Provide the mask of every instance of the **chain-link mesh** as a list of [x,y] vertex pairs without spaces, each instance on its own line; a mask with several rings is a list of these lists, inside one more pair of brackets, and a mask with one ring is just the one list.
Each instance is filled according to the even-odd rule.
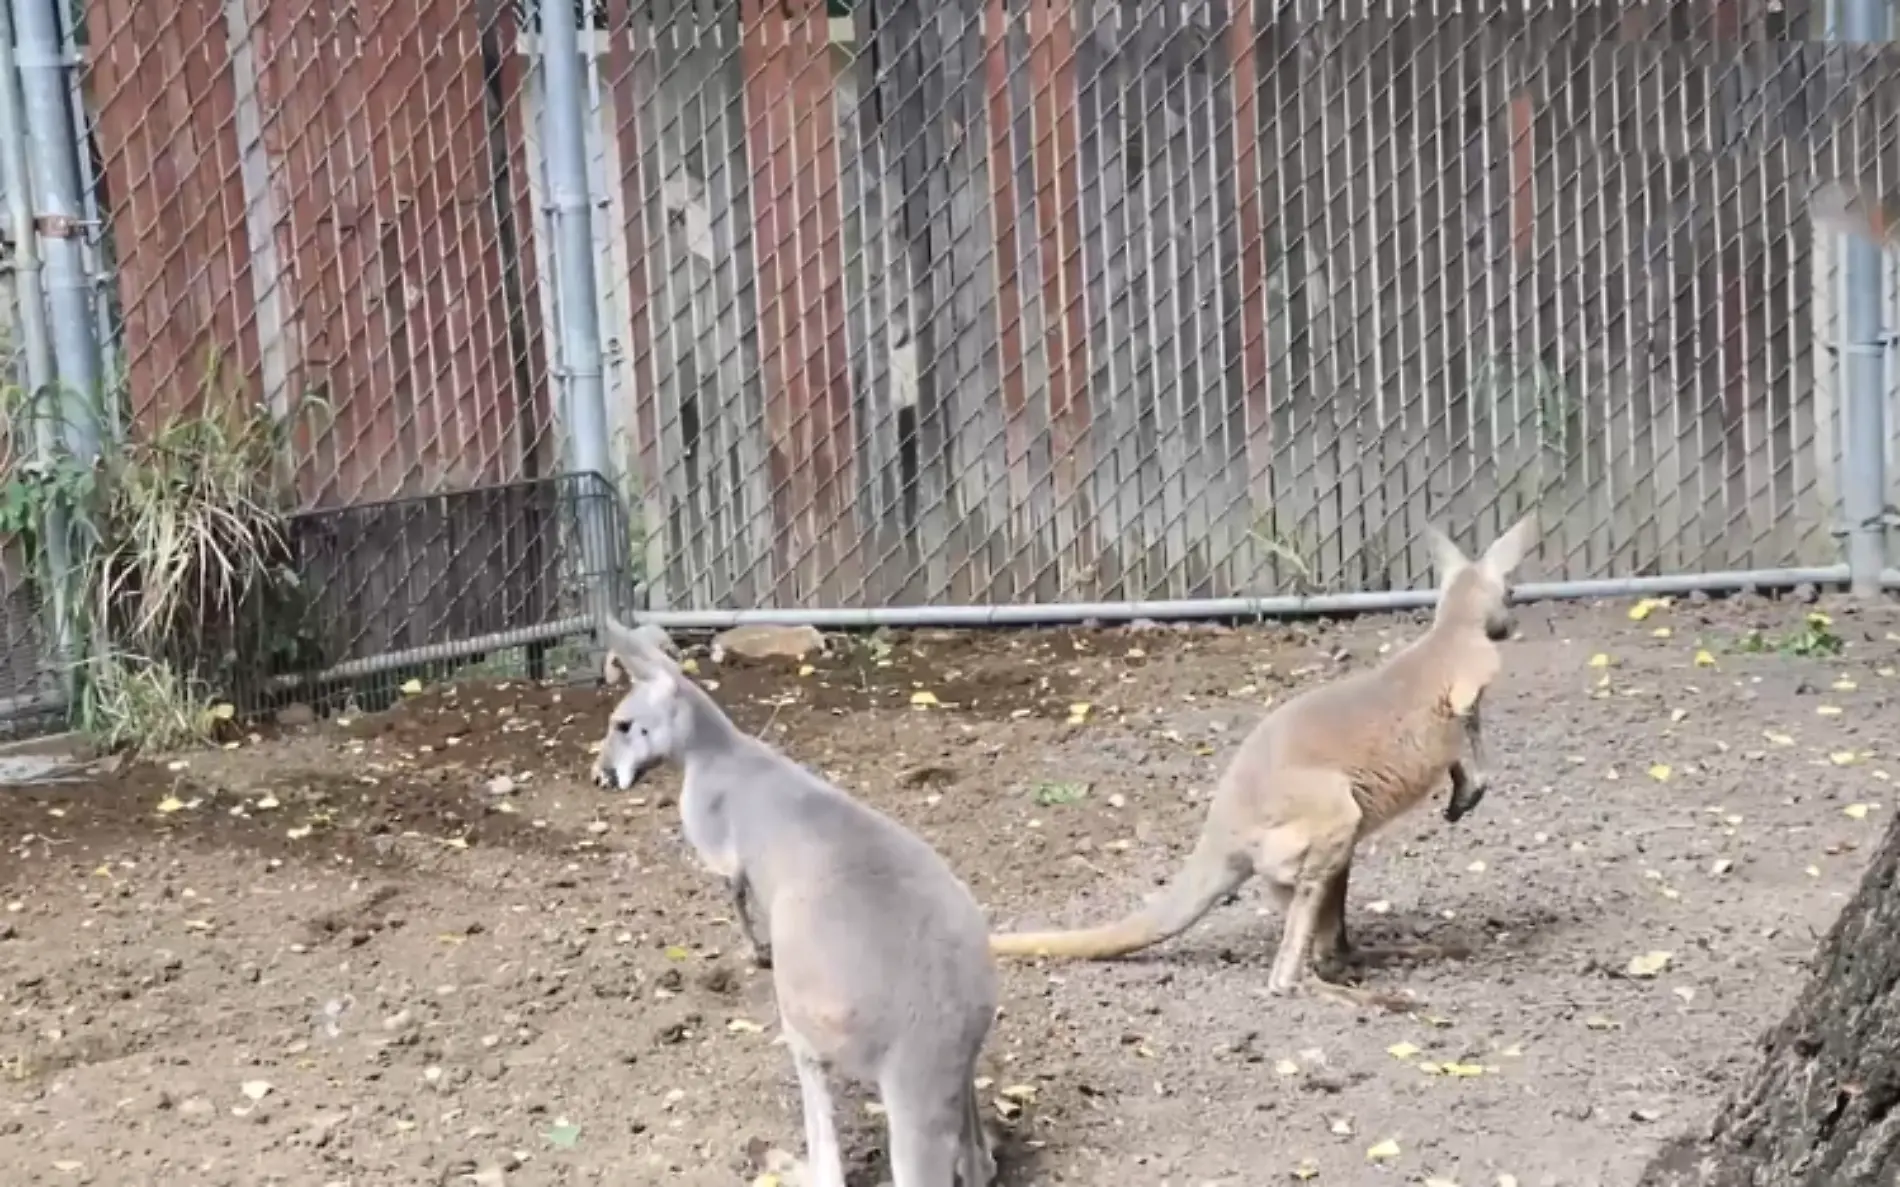
[[317,396],[329,411],[301,440],[300,492],[307,504],[331,506],[552,474],[541,275],[528,244],[536,229],[525,147],[533,119],[529,57],[513,10],[444,0],[385,0],[359,5],[309,5],[286,0],[191,0],[158,13],[136,0],[86,0],[81,36],[92,192],[104,225],[94,262],[134,432],[153,429],[214,395],[242,392],[284,413]]
[[1533,503],[1547,527],[1542,574],[1569,579],[1836,563],[1842,392],[1839,232],[1894,240],[1900,191],[1900,56],[1824,43],[1819,5],[1748,0],[1632,5],[1055,0],[865,0],[829,10],[811,0],[607,2],[602,68],[616,332],[628,343],[615,397],[638,463],[655,601],[682,608],[1181,597],[1411,587],[1430,581],[1419,528],[1429,518],[1484,536]]
[[[270,603],[166,641],[164,662],[189,667],[246,709],[313,693],[290,675],[322,673],[315,695],[342,696],[341,674],[401,673],[527,647],[532,661],[573,628],[572,578],[602,579],[626,543],[578,540],[575,508],[603,500],[596,480],[562,480],[547,329],[556,316],[534,137],[542,106],[536,45],[519,6],[416,0],[314,6],[281,0],[192,0],[158,10],[135,0],[66,0],[76,73],[73,111],[86,216],[77,229],[96,292],[106,391],[98,394],[107,432],[148,447],[131,466],[163,462],[188,478],[192,455],[244,431],[183,432],[219,409],[288,428],[291,522],[283,566],[298,578],[255,595]],[[22,608],[27,584],[5,563],[1,702],[18,666],[42,663],[41,627]]]
[[[1417,587],[1430,580],[1419,528],[1431,520],[1483,537],[1534,504],[1546,530],[1541,577],[1579,578],[1838,564],[1851,358],[1873,344],[1843,282],[1849,236],[1882,244],[1888,345],[1900,314],[1900,50],[1828,41],[1847,0],[1721,0],[1615,5],[1287,0],[589,0],[580,22],[586,113],[549,112],[538,5],[409,0],[314,8],[281,0],[70,0],[85,216],[77,230],[96,293],[115,431],[140,440],[231,396],[287,416],[322,398],[293,440],[295,502],[334,521],[300,520],[295,549],[336,632],[293,665],[329,667],[558,622],[568,609],[536,567],[627,550],[652,606],[687,609],[1179,598]],[[565,453],[560,407],[563,300],[598,300],[615,467],[626,471],[630,516],[595,543],[566,541],[576,492],[548,495]],[[585,121],[598,291],[556,277],[557,193],[540,129],[548,118]],[[9,688],[45,632],[12,559],[2,562]],[[423,496],[487,488],[475,513]],[[1887,367],[1890,414],[1900,424],[1900,367]]]

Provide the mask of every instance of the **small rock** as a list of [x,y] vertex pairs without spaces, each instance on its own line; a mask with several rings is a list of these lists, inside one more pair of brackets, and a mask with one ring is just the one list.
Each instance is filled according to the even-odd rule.
[[306,727],[314,724],[316,720],[315,710],[309,705],[301,702],[284,706],[276,711],[275,718],[279,725],[288,728]]
[[499,796],[505,796],[513,794],[517,789],[517,784],[515,780],[506,774],[496,776],[488,781],[486,785],[486,790],[490,795]]
[[18,933],[15,925],[10,922],[0,922],[0,941],[9,941],[17,938]]
[[1805,604],[1811,604],[1818,600],[1818,590],[1812,583],[1803,583],[1796,586],[1792,592],[1792,596],[1795,601]]
[[713,649],[753,659],[777,658],[798,659],[813,651],[822,653],[825,647],[823,635],[812,626],[742,625],[722,632],[712,640]]

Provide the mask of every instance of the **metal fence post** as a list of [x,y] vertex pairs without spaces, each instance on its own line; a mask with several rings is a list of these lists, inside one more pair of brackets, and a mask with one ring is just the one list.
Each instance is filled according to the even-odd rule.
[[[1843,466],[1843,511],[1846,523],[1850,591],[1857,596],[1878,596],[1886,563],[1886,453],[1888,446],[1886,371],[1888,343],[1884,321],[1884,283],[1885,251],[1866,231],[1848,235],[1843,245],[1844,300],[1841,350],[1844,362],[1843,430],[1845,435]],[[1834,40],[1868,54],[1888,39],[1886,0],[1837,0]]]
[[67,73],[76,63],[64,48],[60,0],[21,0],[13,9],[31,174],[54,358],[61,387],[59,410],[67,447],[76,457],[95,457],[100,447],[100,425],[97,415],[103,404],[93,296],[80,245],[86,222],[78,165],[80,134],[74,126]]
[[[59,427],[43,414],[42,404],[56,376],[44,301],[41,255],[34,225],[31,175],[10,4],[0,2],[0,174],[6,190],[8,220],[14,244],[13,276],[16,316],[22,342],[29,407],[34,412],[34,455],[43,465],[52,461],[57,452]],[[70,567],[64,508],[49,503],[41,527],[43,538],[38,577],[48,590],[48,638],[70,706],[73,656],[66,582]]]
[[[555,243],[555,275],[564,396],[559,408],[565,422],[570,470],[594,474],[611,489],[603,358],[591,218],[592,200],[587,163],[587,126],[590,115],[579,45],[579,7],[576,0],[555,0],[540,6],[544,79],[543,132],[550,216]],[[580,507],[583,555],[616,555],[605,524],[611,521],[598,497],[583,497]],[[599,623],[612,608],[606,604],[608,583],[595,580],[589,612]]]

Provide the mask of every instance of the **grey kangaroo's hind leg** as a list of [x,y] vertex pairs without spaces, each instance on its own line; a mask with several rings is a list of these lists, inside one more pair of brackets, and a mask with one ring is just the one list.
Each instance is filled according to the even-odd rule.
[[806,1140],[807,1187],[846,1187],[842,1153],[835,1127],[835,1111],[823,1065],[799,1038],[788,1035],[801,1092]]
[[768,940],[761,938],[761,933],[754,920],[752,910],[753,899],[749,884],[742,873],[728,878],[728,885],[734,900],[736,913],[741,927],[751,948],[754,964],[761,969],[772,969],[772,951]]
[[[880,1086],[887,1112],[893,1187],[955,1187],[959,1166],[969,1161],[965,1148],[970,1124],[973,1095],[969,1076],[964,1069],[918,1063],[894,1069]],[[988,1187],[980,1183],[968,1187]]]
[[961,1187],[991,1187],[996,1178],[997,1168],[988,1133],[983,1123],[982,1109],[973,1082],[966,1087],[964,1098],[964,1126],[961,1155],[958,1165]]

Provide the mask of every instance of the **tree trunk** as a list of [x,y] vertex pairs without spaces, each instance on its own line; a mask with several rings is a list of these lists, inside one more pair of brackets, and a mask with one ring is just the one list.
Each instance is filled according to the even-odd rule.
[[1682,1136],[1663,1148],[1646,1169],[1637,1187],[1893,1187],[1900,1182],[1900,1002],[1900,832],[1900,819],[1891,826],[1857,893],[1821,945],[1813,977],[1790,1014],[1764,1038],[1762,1057],[1750,1080],[1730,1096],[1706,1133]]

